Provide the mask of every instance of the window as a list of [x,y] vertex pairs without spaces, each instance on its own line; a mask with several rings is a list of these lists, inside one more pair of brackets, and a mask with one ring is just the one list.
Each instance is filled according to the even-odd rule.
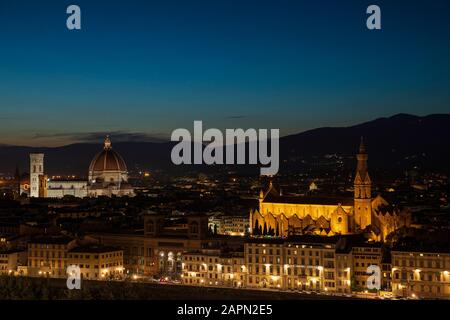
[[199,225],[197,221],[193,221],[190,226],[190,232],[195,234],[199,232]]

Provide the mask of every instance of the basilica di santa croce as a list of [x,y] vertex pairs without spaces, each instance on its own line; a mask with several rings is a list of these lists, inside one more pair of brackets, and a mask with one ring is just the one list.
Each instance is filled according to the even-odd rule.
[[371,239],[378,241],[385,241],[387,236],[394,231],[410,224],[410,214],[389,204],[380,194],[372,199],[371,190],[372,182],[368,173],[367,162],[368,157],[362,140],[357,157],[357,165],[354,183],[354,196],[347,198],[303,196],[301,197],[281,195],[271,183],[267,192],[261,192],[259,198],[259,208],[250,212],[250,230],[254,236],[268,234],[282,237],[297,234],[314,234],[328,236],[365,232],[369,234]]

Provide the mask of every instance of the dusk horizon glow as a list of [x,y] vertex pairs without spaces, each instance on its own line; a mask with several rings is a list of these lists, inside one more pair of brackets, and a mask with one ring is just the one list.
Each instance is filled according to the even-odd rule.
[[367,1],[328,2],[280,1],[197,1],[189,3],[172,1],[142,3],[138,1],[93,3],[89,1],[75,1],[82,11],[82,30],[70,32],[65,26],[67,1],[8,1],[0,2],[0,37],[2,41],[0,53],[0,144],[36,146],[59,146],[83,141],[80,137],[116,132],[130,134],[133,139],[167,140],[175,128],[192,128],[193,120],[202,120],[208,128],[279,128],[281,137],[320,127],[348,126],[401,113],[421,115],[450,112],[450,44],[450,3],[439,0],[425,5],[425,1],[376,1],[382,9],[382,31],[368,31],[365,25]]

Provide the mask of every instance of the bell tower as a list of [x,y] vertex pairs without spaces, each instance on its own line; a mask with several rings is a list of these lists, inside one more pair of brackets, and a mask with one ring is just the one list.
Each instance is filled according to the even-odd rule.
[[368,171],[367,166],[368,155],[367,155],[362,136],[361,140],[358,153],[356,156],[357,160],[357,166],[356,173],[354,181],[354,206],[355,220],[356,224],[360,229],[364,229],[371,224],[371,210],[372,212],[371,203],[372,200],[371,195],[371,182]]
[[44,176],[44,154],[42,153],[31,153],[30,156],[30,197],[39,197],[40,195],[40,180],[40,176]]

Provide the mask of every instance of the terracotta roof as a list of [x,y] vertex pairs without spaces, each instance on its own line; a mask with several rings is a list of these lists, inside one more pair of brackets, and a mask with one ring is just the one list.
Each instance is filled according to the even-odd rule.
[[91,245],[89,246],[82,246],[71,249],[69,252],[74,253],[105,253],[109,252],[122,251],[120,248],[111,246],[95,245]]
[[269,193],[262,202],[269,203],[278,203],[301,204],[308,204],[331,205],[336,205],[340,204],[346,206],[354,206],[354,198],[336,197],[331,197],[309,196],[298,197],[288,196],[275,196]]
[[121,172],[127,171],[126,165],[123,159],[117,152],[110,148],[109,149],[105,149],[100,152],[95,156],[90,165],[89,171],[123,171]]
[[74,240],[73,238],[66,236],[62,235],[64,236],[39,236],[31,240],[30,241],[31,244],[67,244]]

